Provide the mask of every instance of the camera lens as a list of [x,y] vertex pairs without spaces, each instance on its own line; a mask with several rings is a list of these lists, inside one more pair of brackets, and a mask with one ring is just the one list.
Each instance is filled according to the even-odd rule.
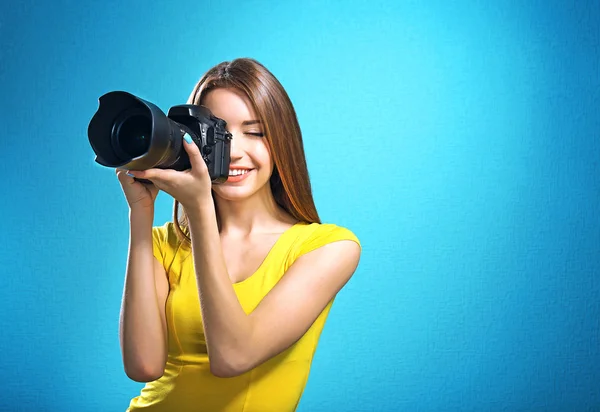
[[119,152],[124,152],[132,158],[140,156],[146,153],[150,146],[150,142],[152,122],[151,118],[143,114],[137,114],[126,118],[117,126],[115,136],[116,143],[120,148]]

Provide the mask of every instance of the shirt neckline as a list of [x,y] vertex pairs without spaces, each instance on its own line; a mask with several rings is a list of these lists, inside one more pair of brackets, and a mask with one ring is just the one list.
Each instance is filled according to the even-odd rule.
[[241,286],[247,283],[252,279],[257,277],[256,275],[263,270],[264,267],[274,254],[274,252],[282,242],[285,237],[286,237],[297,227],[305,224],[305,222],[299,221],[284,231],[279,237],[269,251],[259,266],[250,276],[245,279],[238,282],[232,283],[233,286]]

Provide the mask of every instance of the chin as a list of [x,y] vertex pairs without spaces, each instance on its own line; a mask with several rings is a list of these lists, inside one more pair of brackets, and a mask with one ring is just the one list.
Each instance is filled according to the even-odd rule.
[[256,190],[251,190],[254,188],[232,187],[228,187],[220,186],[218,187],[213,187],[213,191],[216,197],[222,199],[232,201],[238,201],[246,199],[250,197],[256,193]]

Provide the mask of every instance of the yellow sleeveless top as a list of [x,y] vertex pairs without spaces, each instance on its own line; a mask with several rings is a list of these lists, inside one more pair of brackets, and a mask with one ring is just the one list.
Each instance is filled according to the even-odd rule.
[[[178,241],[172,221],[161,226],[152,228],[154,256],[164,265],[168,278],[170,289],[166,304],[166,317],[168,328],[168,356],[165,371],[162,377],[145,385],[140,394],[132,399],[127,411],[180,412],[192,411],[213,412],[283,412],[296,410],[307,381],[312,360],[325,322],[335,298],[331,300],[308,331],[293,345],[283,352],[242,375],[230,378],[220,378],[211,374],[209,365],[191,249]],[[251,313],[258,305],[262,299],[275,285],[298,257],[328,243],[341,240],[352,240],[360,245],[359,240],[350,230],[336,225],[300,222],[291,227],[280,236],[256,272],[246,279],[233,285],[238,298],[246,313]]]

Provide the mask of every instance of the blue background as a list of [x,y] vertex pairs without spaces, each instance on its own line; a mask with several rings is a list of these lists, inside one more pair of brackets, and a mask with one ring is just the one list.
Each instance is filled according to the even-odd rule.
[[[363,242],[363,257],[355,277],[339,295],[322,336],[299,411],[600,411],[600,3],[596,1],[561,2],[553,1],[371,2],[145,2],[26,1],[6,5],[0,15],[1,214],[0,363],[1,410],[44,411],[122,411],[143,385],[129,380],[123,372],[117,334],[128,242],[128,208],[113,170],[97,165],[87,139],[87,126],[102,93],[124,89],[166,108],[185,102],[199,77],[214,64],[237,57],[253,57],[265,64],[281,81],[295,105],[303,132],[315,198],[322,220],[350,227]],[[162,192],[157,199],[156,225],[171,219],[172,199]]]

